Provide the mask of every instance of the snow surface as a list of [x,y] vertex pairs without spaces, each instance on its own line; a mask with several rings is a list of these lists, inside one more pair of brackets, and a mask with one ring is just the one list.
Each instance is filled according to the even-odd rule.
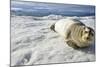
[[66,18],[68,18],[77,19],[81,21],[87,25],[93,28],[94,30],[95,26],[95,18],[94,16],[78,17],[75,16],[71,17],[56,15],[52,15],[40,17],[28,16],[16,16],[12,15],[11,18],[11,66],[18,65],[32,65],[43,64],[60,63],[78,62],[82,62],[95,61],[95,48],[94,44],[87,48],[79,49],[74,49],[68,46],[64,41],[62,37],[61,37],[56,33],[50,30],[49,27],[54,23],[61,19]]

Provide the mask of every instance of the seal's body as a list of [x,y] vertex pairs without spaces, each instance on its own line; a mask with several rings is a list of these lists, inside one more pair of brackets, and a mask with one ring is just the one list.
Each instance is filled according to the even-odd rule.
[[58,34],[64,38],[68,45],[75,48],[78,47],[84,47],[88,46],[93,43],[94,39],[94,30],[92,28],[88,27],[84,24],[81,22],[77,20],[69,19],[63,19],[57,22],[51,26],[51,29],[58,33]]

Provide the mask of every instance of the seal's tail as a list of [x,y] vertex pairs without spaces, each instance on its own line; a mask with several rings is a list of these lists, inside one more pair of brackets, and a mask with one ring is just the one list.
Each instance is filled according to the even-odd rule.
[[50,28],[52,30],[55,32],[56,32],[55,29],[55,23],[51,25]]

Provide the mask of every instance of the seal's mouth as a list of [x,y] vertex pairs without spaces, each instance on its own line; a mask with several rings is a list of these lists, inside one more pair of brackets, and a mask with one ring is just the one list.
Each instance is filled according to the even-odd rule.
[[93,39],[94,38],[90,36],[83,39],[87,40],[85,41],[92,41]]
[[82,40],[82,42],[87,43],[92,43],[94,39],[93,37],[83,37]]

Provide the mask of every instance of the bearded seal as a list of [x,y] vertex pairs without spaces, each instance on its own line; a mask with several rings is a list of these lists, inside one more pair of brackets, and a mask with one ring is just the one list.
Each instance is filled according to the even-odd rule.
[[87,26],[78,20],[72,19],[63,19],[61,20],[60,20],[57,22],[51,25],[50,29],[54,31],[55,32],[56,32],[61,36],[62,36],[67,44],[71,47],[75,48],[79,48],[86,47],[92,44],[93,43],[95,38],[94,39],[95,34],[94,30],[90,27]]

